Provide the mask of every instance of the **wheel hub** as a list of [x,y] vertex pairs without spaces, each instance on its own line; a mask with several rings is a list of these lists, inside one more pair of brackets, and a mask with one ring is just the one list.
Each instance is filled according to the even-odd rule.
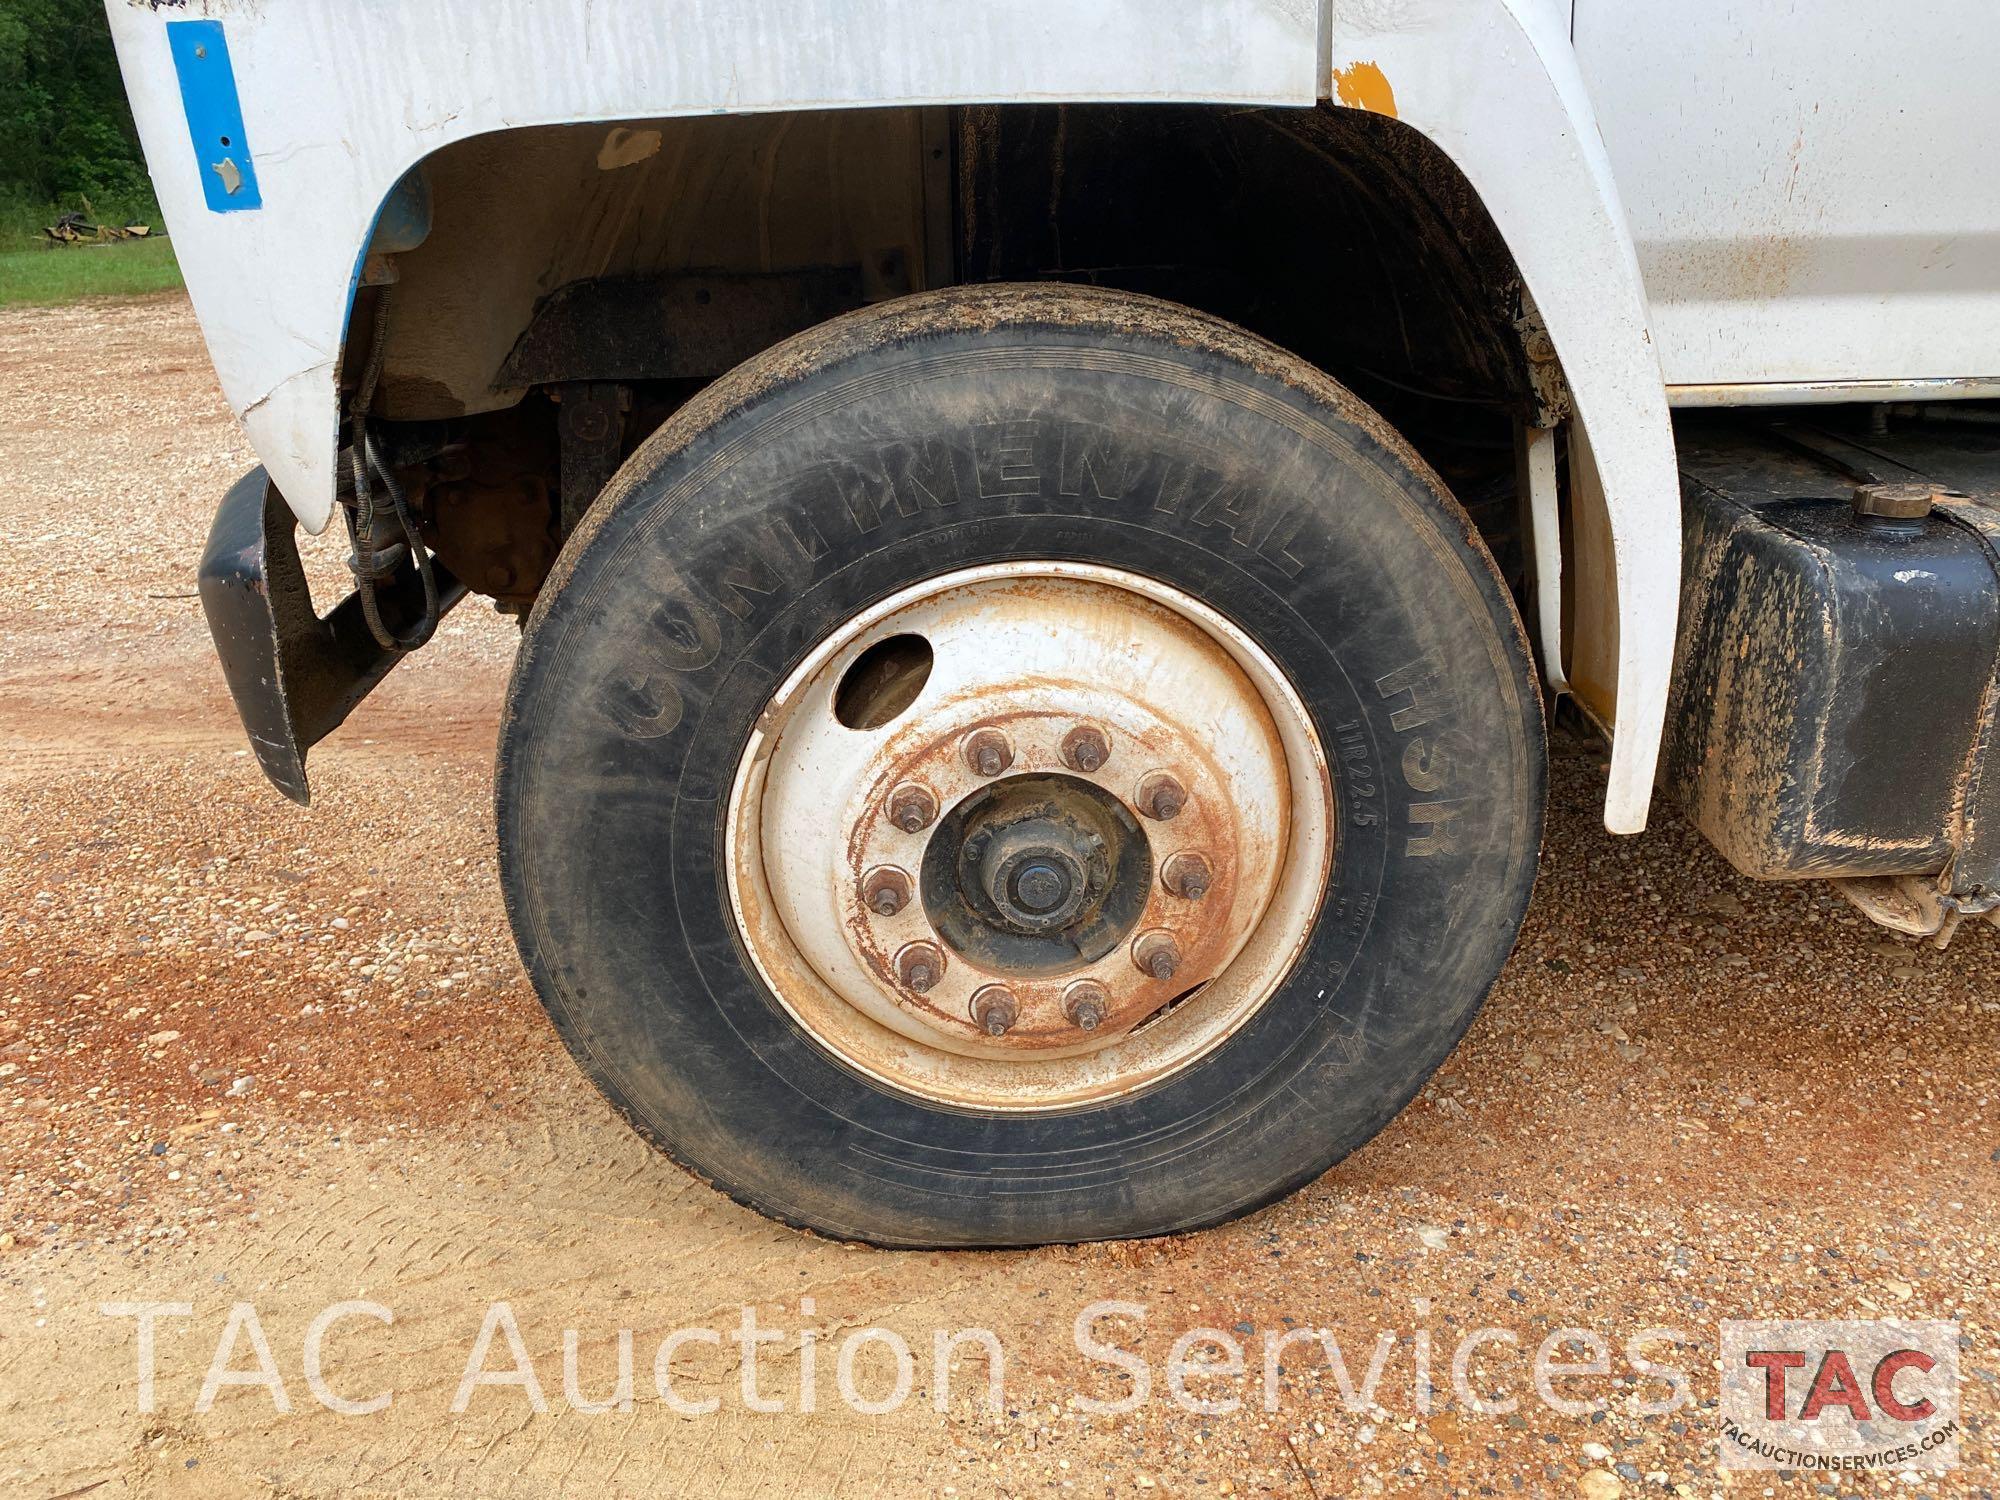
[[[1219,1043],[1259,1005],[1309,930],[1330,861],[1333,824],[1325,768],[1305,712],[1275,669],[1195,602],[1142,579],[1082,565],[1035,564],[973,571],[907,591],[813,655],[778,696],[732,790],[730,876],[747,945],[781,1001],[833,1051],[904,1086],[959,1102],[1006,1108],[1050,1107],[1135,1086]],[[883,641],[922,639],[929,672],[894,718],[857,729],[833,711],[847,676]]]
[[1106,790],[1073,776],[1030,773],[1002,778],[964,798],[941,822],[921,855],[924,913],[949,948],[986,973],[1011,976],[1059,974],[1092,963],[1114,949],[1132,928],[1146,904],[1154,864],[1146,835],[1128,809]]
[[1003,927],[1025,934],[1044,934],[1067,929],[1083,915],[1094,892],[1101,894],[1109,878],[1101,858],[1102,842],[1079,834],[1074,826],[1051,819],[1037,819],[996,831],[982,830],[967,840],[960,860]]
[[1024,852],[996,885],[995,897],[1011,920],[1033,931],[1066,924],[1085,893],[1084,874],[1072,858],[1058,850],[1038,847]]

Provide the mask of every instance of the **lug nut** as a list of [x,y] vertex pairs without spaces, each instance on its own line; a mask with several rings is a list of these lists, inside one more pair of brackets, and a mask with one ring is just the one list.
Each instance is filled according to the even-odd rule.
[[1102,1024],[1108,1005],[1108,993],[1102,985],[1093,980],[1083,979],[1074,982],[1065,989],[1063,999],[1064,1013],[1072,1024],[1086,1032],[1092,1032]]
[[893,917],[907,905],[911,897],[912,885],[909,875],[901,869],[893,866],[876,866],[864,875],[861,889],[862,899],[865,905],[879,916]]
[[999,1038],[1011,1029],[1018,1017],[1018,1005],[1012,992],[1003,985],[994,984],[982,987],[972,996],[971,1007],[972,1020],[989,1036]]
[[905,783],[896,787],[891,796],[888,807],[889,821],[904,833],[917,833],[928,827],[937,815],[938,806],[936,798],[926,787],[913,783]]
[[1199,901],[1208,891],[1212,883],[1212,872],[1206,859],[1199,853],[1184,851],[1173,855],[1166,860],[1162,868],[1162,884],[1171,895],[1190,901]]
[[1139,811],[1149,818],[1159,821],[1171,820],[1183,810],[1187,797],[1182,785],[1170,774],[1165,772],[1153,772],[1144,777],[1139,784],[1137,802]]
[[941,979],[944,969],[944,956],[935,944],[925,942],[916,942],[904,946],[897,955],[896,964],[898,975],[904,987],[919,995],[929,992]]
[[1005,771],[1013,761],[1013,750],[1006,736],[995,728],[980,728],[968,735],[963,742],[963,755],[967,764],[977,775],[987,778],[997,777]]
[[1095,773],[1107,762],[1110,752],[1108,740],[1102,731],[1091,725],[1077,725],[1067,732],[1061,743],[1061,754],[1065,763],[1073,769],[1085,774]]
[[1140,970],[1155,980],[1166,981],[1173,979],[1180,968],[1181,954],[1176,941],[1171,934],[1163,930],[1155,929],[1142,934],[1134,943],[1132,950],[1135,963]]

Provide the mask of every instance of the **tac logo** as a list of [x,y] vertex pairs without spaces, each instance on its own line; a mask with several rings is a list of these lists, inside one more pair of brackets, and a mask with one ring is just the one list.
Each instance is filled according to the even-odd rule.
[[1950,1322],[1729,1320],[1721,1324],[1722,1367],[1720,1465],[1726,1469],[1777,1469],[1852,1473],[1947,1469],[1956,1465],[1959,1409],[1958,1325]]

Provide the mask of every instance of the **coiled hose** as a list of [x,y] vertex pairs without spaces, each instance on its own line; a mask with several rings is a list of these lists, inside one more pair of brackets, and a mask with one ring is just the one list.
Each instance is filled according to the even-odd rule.
[[[440,617],[439,594],[430,557],[418,534],[403,486],[382,457],[379,442],[366,417],[381,373],[386,346],[389,288],[380,288],[370,357],[350,409],[349,453],[355,502],[347,517],[352,549],[350,563],[365,620],[372,636],[383,649],[405,654],[422,646],[434,635]],[[376,591],[379,575],[374,544],[375,483],[376,479],[389,499],[422,583],[424,614],[408,632],[398,634],[383,620]]]

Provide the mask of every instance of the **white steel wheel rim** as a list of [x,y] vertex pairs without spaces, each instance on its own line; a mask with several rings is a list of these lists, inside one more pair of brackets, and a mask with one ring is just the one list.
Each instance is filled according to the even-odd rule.
[[[1182,591],[1130,572],[1088,564],[1034,561],[969,568],[911,586],[848,621],[816,647],[783,684],[759,719],[731,784],[724,851],[730,902],[746,951],[777,1002],[821,1047],[866,1076],[929,1101],[971,1110],[1020,1112],[1074,1108],[1140,1090],[1199,1060],[1241,1029],[1279,987],[1311,933],[1331,871],[1337,821],[1325,756],[1304,704],[1271,657],[1223,617]],[[1118,800],[1142,829],[1152,865],[1145,889],[1113,881],[1123,907],[1143,903],[1106,951],[1045,973],[1006,968],[981,945],[956,946],[942,934],[927,893],[923,860],[954,815],[986,805],[1025,777],[1071,797],[1078,781]],[[840,683],[871,646],[916,635],[931,646],[929,674],[913,701],[877,728],[849,728],[835,714]],[[914,785],[931,793],[936,812],[919,831],[897,826],[897,791]],[[1206,863],[1210,887],[1194,900],[1169,880],[1169,858],[1194,853]],[[1110,753],[1095,769],[1065,752],[1065,736],[1080,725],[1101,731]],[[1009,758],[1000,775],[983,774],[967,736],[998,732]],[[1101,985],[1107,1014],[1089,1031],[1075,1021],[1078,979]],[[910,877],[899,909],[877,911],[884,868]],[[1152,792],[1164,774],[1184,793],[1179,814],[1161,819]],[[928,991],[905,983],[910,955],[943,960]],[[989,1034],[996,984],[1012,1004],[1005,1033]],[[1009,900],[1017,885],[978,886],[981,901]],[[1159,967],[1157,934],[1170,936],[1173,973]]]

